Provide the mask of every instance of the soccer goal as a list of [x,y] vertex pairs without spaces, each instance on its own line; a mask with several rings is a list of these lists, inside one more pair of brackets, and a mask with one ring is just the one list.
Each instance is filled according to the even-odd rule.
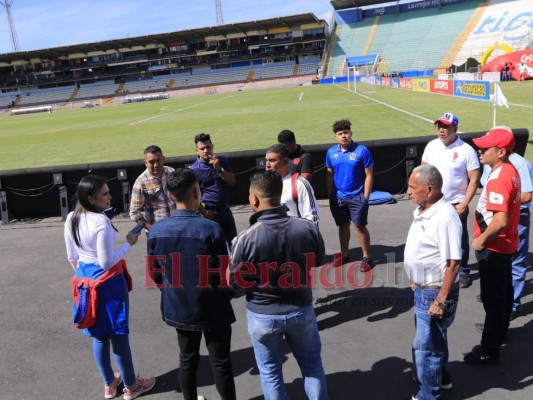
[[376,82],[375,75],[370,72],[366,66],[364,67],[359,67],[353,66],[348,68],[348,90],[357,93],[374,93],[376,90]]

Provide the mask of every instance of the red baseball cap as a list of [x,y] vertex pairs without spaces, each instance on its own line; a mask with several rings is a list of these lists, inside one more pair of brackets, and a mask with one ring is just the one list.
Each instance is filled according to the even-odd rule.
[[512,131],[509,127],[503,126],[498,126],[500,127],[495,127],[490,130],[483,136],[478,138],[474,138],[473,141],[476,146],[483,149],[484,148],[496,147],[505,149],[511,153],[515,146],[515,140]]

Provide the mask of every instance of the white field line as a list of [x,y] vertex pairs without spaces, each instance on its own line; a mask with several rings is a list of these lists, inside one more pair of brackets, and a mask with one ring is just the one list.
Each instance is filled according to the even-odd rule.
[[130,126],[138,124],[152,120],[158,118],[178,112],[204,105],[213,102],[217,101],[224,100],[234,97],[234,95],[233,95],[231,96],[230,96],[218,99],[214,99],[204,102],[193,105],[183,108],[171,111],[170,112],[157,115],[140,120],[133,122],[129,123],[128,126]]
[[301,101],[303,97],[304,93],[305,92],[301,92],[299,99],[299,101]]
[[[362,97],[372,101],[390,108],[414,117],[433,124],[434,120],[426,118],[421,116],[402,109],[397,107],[393,106],[392,105],[364,95],[359,93],[355,93],[356,94]],[[350,92],[350,93],[354,93],[354,92],[348,90],[348,89],[341,86],[337,86],[340,88]]]
[[529,105],[514,103],[507,103],[511,106],[512,104],[512,106],[528,108],[533,108],[533,105]]

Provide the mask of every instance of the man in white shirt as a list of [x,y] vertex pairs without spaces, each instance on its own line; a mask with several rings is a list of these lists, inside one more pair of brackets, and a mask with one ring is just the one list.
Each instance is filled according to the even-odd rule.
[[461,246],[461,221],[455,209],[444,197],[442,192],[443,180],[437,168],[431,165],[421,165],[414,169],[409,179],[407,194],[418,207],[413,214],[414,218],[407,237],[404,254],[404,266],[414,292],[415,318],[416,335],[413,344],[413,375],[420,387],[418,393],[411,399],[439,399],[441,389],[451,389],[452,382],[448,367],[448,355],[447,330],[454,320],[458,300],[459,288],[457,278],[462,251]]
[[470,270],[468,263],[470,249],[467,222],[469,211],[468,206],[476,192],[480,173],[480,164],[475,150],[458,136],[458,117],[450,113],[443,113],[434,123],[436,127],[438,137],[427,144],[422,157],[422,164],[429,164],[435,166],[439,171],[443,179],[442,191],[445,199],[454,206],[460,218],[462,225],[462,255],[460,271],[460,287],[465,288],[471,286]]
[[298,217],[307,219],[317,224],[319,220],[319,210],[313,190],[308,180],[296,173],[290,173],[288,165],[289,161],[289,156],[287,148],[282,144],[275,144],[267,149],[266,154],[266,170],[273,170],[281,175],[283,182],[283,189],[281,199],[281,204],[285,204],[289,210],[287,214],[290,216]]

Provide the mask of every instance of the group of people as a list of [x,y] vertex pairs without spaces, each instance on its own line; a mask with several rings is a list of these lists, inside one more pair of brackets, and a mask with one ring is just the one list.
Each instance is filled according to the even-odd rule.
[[[198,159],[188,168],[174,169],[165,165],[163,151],[157,146],[148,146],[144,152],[145,171],[137,178],[132,191],[130,217],[144,226],[147,237],[147,268],[161,291],[161,314],[166,324],[176,329],[180,352],[179,381],[185,400],[204,399],[197,394],[196,373],[198,368],[200,342],[204,336],[216,386],[222,399],[236,399],[231,357],[231,324],[236,320],[230,299],[246,296],[247,323],[265,399],[287,399],[282,372],[284,337],[300,367],[308,399],[328,399],[318,328],[312,302],[309,268],[321,267],[325,249],[319,226],[320,212],[311,184],[314,175],[310,154],[297,144],[293,131],[280,131],[277,142],[265,151],[265,169],[250,178],[249,202],[253,211],[248,228],[238,234],[229,203],[230,191],[237,179],[226,157],[216,154],[210,135],[202,132],[194,138]],[[447,112],[435,121],[438,137],[427,145],[421,163],[409,176],[408,193],[418,206],[407,237],[404,260],[406,272],[412,283],[415,301],[416,334],[413,346],[414,379],[421,387],[413,399],[439,399],[441,390],[453,386],[448,367],[447,329],[453,321],[460,288],[471,286],[468,265],[469,245],[476,249],[481,281],[481,298],[486,312],[481,343],[465,356],[465,362],[483,364],[496,362],[510,319],[519,315],[521,289],[525,277],[533,171],[527,161],[513,152],[514,138],[510,129],[498,126],[474,141],[487,172],[474,221],[474,240],[470,243],[467,227],[468,207],[477,190],[480,173],[477,153],[458,136],[458,117]],[[123,247],[113,249],[116,230],[102,211],[110,205],[110,193],[104,179],[88,175],[78,185],[76,210],[69,214],[64,230],[68,256],[77,277],[106,278],[98,287],[97,323],[83,331],[93,338],[94,355],[104,382],[105,398],[113,398],[122,381],[125,400],[136,398],[153,387],[156,379],[135,377],[128,339],[128,311],[127,266],[119,261],[139,236],[130,232]],[[332,126],[337,143],[326,152],[327,186],[331,213],[338,228],[340,250],[339,265],[350,261],[349,246],[352,222],[362,250],[361,269],[370,270],[373,266],[368,218],[368,206],[373,184],[373,160],[369,149],[353,140],[350,120],[338,120]],[[120,371],[112,371],[110,360],[110,342]],[[74,314],[79,313],[81,304],[74,304]],[[518,221],[525,226],[518,232]]]
[[[476,152],[457,135],[459,122],[457,116],[446,112],[434,121],[438,137],[426,145],[421,166],[415,167],[409,179],[407,192],[417,205],[405,245],[404,265],[414,293],[416,335],[413,344],[413,378],[419,385],[419,390],[411,399],[439,399],[442,390],[451,388],[453,384],[448,365],[447,330],[454,320],[460,289],[471,285],[468,266],[469,240],[467,228],[468,205],[477,190],[480,173]],[[500,349],[505,340],[510,321],[520,316],[520,303],[527,267],[531,202],[533,190],[533,169],[530,162],[514,152],[515,141],[511,128],[501,126],[492,128],[484,136],[473,139],[483,170],[481,181],[483,188],[475,211],[474,224],[474,237],[470,245],[475,251],[480,278],[481,293],[478,297],[485,309],[485,322],[474,324],[482,333],[481,342],[463,357],[465,363],[483,365],[497,363],[500,357]]]
[[[515,69],[515,67],[512,62],[508,62],[510,63],[505,63],[502,69],[501,74],[501,80],[504,81],[512,81],[513,79],[513,73]],[[518,67],[518,72],[519,78],[517,79],[521,82],[523,82],[524,81],[526,76],[528,73],[528,67],[526,63],[521,63]]]

